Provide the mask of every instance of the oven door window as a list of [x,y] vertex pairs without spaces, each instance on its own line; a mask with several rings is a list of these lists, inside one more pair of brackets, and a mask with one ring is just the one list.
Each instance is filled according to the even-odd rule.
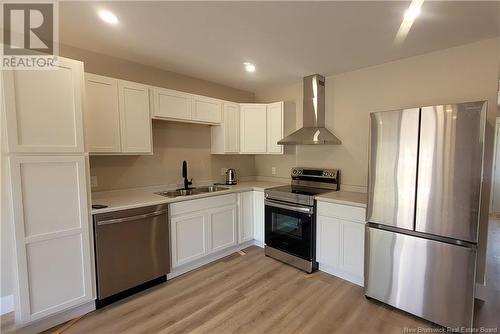
[[303,213],[285,209],[278,208],[270,206],[265,206],[265,240],[267,245],[295,255],[308,260],[312,259],[312,227],[313,219],[311,214]]

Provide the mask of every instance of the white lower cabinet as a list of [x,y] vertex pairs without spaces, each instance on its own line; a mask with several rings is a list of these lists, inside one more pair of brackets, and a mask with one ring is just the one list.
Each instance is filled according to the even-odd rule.
[[238,242],[237,233],[237,227],[236,204],[228,205],[230,206],[215,209],[210,212],[210,237],[209,244],[211,252],[215,252],[229,247],[236,246]]
[[239,241],[240,243],[252,240],[254,237],[254,208],[253,191],[249,191],[238,194],[239,211]]
[[172,269],[198,260],[208,255],[237,245],[238,241],[237,232],[237,207],[236,194],[230,194],[170,204],[170,217],[171,239],[172,257],[171,261]]
[[324,271],[359,285],[363,286],[364,278],[364,260],[365,208],[322,202],[318,202],[317,231],[317,260],[319,264],[320,270]]
[[254,199],[254,238],[258,245],[263,246],[265,242],[265,234],[264,223],[265,217],[264,192],[260,191],[253,191]]
[[92,301],[93,297],[92,282],[92,265],[89,232],[89,217],[86,184],[86,161],[84,156],[10,156],[10,162],[14,226],[18,287],[18,305],[16,311],[17,323],[28,323]]
[[207,216],[205,212],[201,212],[193,215],[185,215],[171,218],[170,223],[172,241],[172,267],[176,267],[183,264],[191,262],[204,256],[208,253],[207,240],[207,232],[208,228],[207,223]]

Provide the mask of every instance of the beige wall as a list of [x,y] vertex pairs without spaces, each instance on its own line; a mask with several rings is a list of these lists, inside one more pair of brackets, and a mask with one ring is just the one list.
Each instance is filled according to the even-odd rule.
[[99,186],[92,190],[105,190],[155,185],[168,185],[172,187],[182,182],[181,165],[183,160],[188,160],[188,176],[198,182],[222,179],[221,168],[235,168],[238,177],[255,175],[255,165],[253,156],[224,155],[210,155],[210,126],[160,121],[154,120],[153,125],[153,139],[154,155],[146,156],[107,156],[97,157],[93,156],[90,158],[91,174],[97,176]]
[[[342,184],[366,189],[367,177],[369,118],[369,112],[395,109],[405,107],[480,100],[488,100],[489,104],[486,137],[484,184],[482,195],[485,204],[489,203],[494,124],[497,111],[496,101],[499,71],[500,53],[500,39],[497,38],[439,51],[337,75],[326,78],[326,125],[344,141],[340,146],[298,146],[296,155],[282,159],[274,157],[256,156],[256,169],[258,175],[271,176],[271,167],[276,165],[278,176],[287,177],[291,167],[297,165],[341,168]],[[302,113],[301,83],[274,90],[256,91],[256,100],[260,102],[272,101],[282,99],[296,102],[299,118]],[[481,212],[480,249],[478,270],[480,281],[484,275],[484,266],[488,213],[486,207]]]
[[59,55],[69,58],[80,60],[84,62],[86,72],[118,78],[181,91],[196,94],[213,97],[236,102],[254,102],[254,95],[252,92],[244,91],[219,84],[160,69],[97,53],[65,45],[60,45]]
[[[230,168],[236,168],[238,177],[255,175],[254,162],[253,156],[215,156],[210,154],[210,126],[157,121],[153,121],[154,156],[92,156],[90,160],[90,174],[98,178],[98,187],[92,189],[93,191],[118,189],[154,185],[171,185],[181,181],[181,164],[183,160],[187,160],[189,165],[189,176],[194,178],[195,182],[215,180],[221,178],[220,171],[221,167]],[[82,60],[87,72],[193,93],[238,102],[254,102],[254,94],[215,83],[206,81],[108,56],[68,46],[61,45],[60,54],[65,57]]]

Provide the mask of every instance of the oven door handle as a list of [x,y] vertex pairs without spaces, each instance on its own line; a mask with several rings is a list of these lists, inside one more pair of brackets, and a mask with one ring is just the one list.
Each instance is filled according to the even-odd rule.
[[295,206],[276,202],[271,200],[266,199],[265,201],[265,205],[268,206],[284,209],[288,210],[310,214],[313,214],[315,208],[311,207]]

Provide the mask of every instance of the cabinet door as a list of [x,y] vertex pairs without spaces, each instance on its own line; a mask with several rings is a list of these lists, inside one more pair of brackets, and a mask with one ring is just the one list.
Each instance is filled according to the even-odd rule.
[[338,219],[324,216],[318,216],[317,221],[317,261],[332,267],[338,267],[340,262],[340,223]]
[[8,144],[10,152],[57,153],[66,152],[79,153],[84,152],[82,110],[82,91],[84,86],[83,71],[83,63],[81,62],[60,57],[56,70],[2,71],[4,82],[4,90],[7,126],[7,134]]
[[193,95],[192,102],[192,120],[195,121],[214,123],[222,123],[222,102],[219,100],[205,97],[201,96]]
[[260,191],[253,191],[254,198],[253,196],[254,202],[254,239],[258,241],[263,245],[265,241],[265,226],[264,217],[265,213],[264,198],[264,192]]
[[359,284],[363,284],[364,260],[364,247],[365,225],[362,223],[344,221],[341,226],[342,240],[342,251],[341,266],[342,270],[351,274],[355,277],[359,277]]
[[236,213],[236,205],[219,208],[214,210],[209,213],[210,219],[210,251],[213,252],[219,251],[237,244]]
[[283,102],[275,102],[267,105],[267,152],[273,154],[283,154],[283,145],[278,145],[277,142],[283,138],[284,119],[283,116]]
[[239,105],[235,103],[224,102],[224,125],[223,123],[224,131],[224,149],[225,153],[238,153],[240,148],[240,118]]
[[170,219],[171,227],[172,255],[172,268],[191,262],[204,256],[208,253],[207,237],[208,229],[207,215],[203,213],[197,213],[197,214],[177,216]]
[[239,242],[241,243],[247,241],[252,240],[254,236],[254,222],[253,192],[251,191],[247,192],[241,193],[239,195]]
[[153,88],[154,99],[154,118],[162,118],[184,120],[191,120],[191,104],[192,96],[189,94],[172,90],[159,88]]
[[20,302],[19,309],[21,322],[33,321],[65,310],[93,299],[90,248],[89,223],[90,218],[88,208],[86,183],[85,160],[84,156],[11,156],[10,161],[12,176],[12,192],[14,207],[15,244],[17,255],[17,264]]
[[119,91],[121,142],[122,152],[141,153],[148,153],[152,152],[151,140],[152,136],[152,132],[150,112],[149,95],[148,87],[144,85],[127,81],[119,80],[118,85]]
[[241,151],[243,153],[266,153],[267,149],[266,130],[267,117],[266,104],[240,104],[241,131],[240,133],[241,141],[240,139]]
[[120,122],[118,96],[118,80],[111,78],[88,73],[85,73],[85,125],[87,150],[92,153],[115,153],[121,151],[120,136]]

